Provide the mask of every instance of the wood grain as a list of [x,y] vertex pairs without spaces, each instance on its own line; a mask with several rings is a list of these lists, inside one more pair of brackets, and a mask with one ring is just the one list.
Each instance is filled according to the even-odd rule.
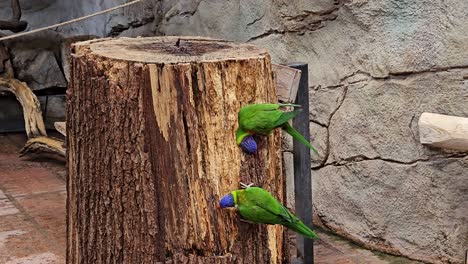
[[[276,102],[276,96],[269,55],[263,50],[250,45],[207,39],[184,38],[179,47],[191,47],[180,51],[174,47],[178,37],[139,38],[128,41],[103,40],[77,43],[73,48],[71,64],[71,80],[67,94],[68,177],[67,263],[283,263],[283,228],[278,226],[253,225],[241,222],[234,211],[215,209],[220,197],[232,190],[239,188],[239,181],[263,186],[282,201],[283,197],[279,132],[259,140],[259,152],[253,156],[245,156],[235,142],[235,131],[237,127],[237,113],[242,105],[257,102]],[[128,53],[117,58],[108,54],[112,48]],[[204,45],[221,48],[224,58],[219,50],[207,49]],[[142,52],[151,53],[146,63]],[[193,53],[187,58],[188,49]]]
[[54,122],[54,126],[56,130],[64,136],[66,136],[66,122]]
[[275,82],[277,91],[278,99],[279,101],[293,103],[296,99],[298,91],[299,84],[301,76],[301,70],[286,66],[276,64],[272,64],[272,68],[275,74]]

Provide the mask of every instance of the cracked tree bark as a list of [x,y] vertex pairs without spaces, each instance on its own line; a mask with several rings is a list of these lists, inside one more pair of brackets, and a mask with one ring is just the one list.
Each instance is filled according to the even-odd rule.
[[250,45],[193,37],[160,37],[162,38],[109,39],[80,42],[73,46],[71,65],[71,78],[67,98],[68,182],[67,249],[67,263],[282,263],[285,254],[282,247],[283,229],[278,226],[254,225],[240,222],[235,212],[216,209],[219,197],[238,187],[239,182],[252,182],[267,189],[282,200],[283,196],[279,132],[259,140],[259,153],[255,156],[245,156],[235,142],[235,131],[237,127],[237,113],[242,105],[255,102],[275,102],[276,96],[269,56],[266,51]]

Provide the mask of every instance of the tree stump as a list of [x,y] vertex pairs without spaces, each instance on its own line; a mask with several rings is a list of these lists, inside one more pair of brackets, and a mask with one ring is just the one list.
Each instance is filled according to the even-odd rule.
[[68,174],[67,263],[281,263],[285,254],[283,250],[283,228],[279,226],[254,225],[242,222],[234,211],[216,209],[217,203],[224,194],[239,187],[239,182],[253,183],[268,190],[282,201],[283,197],[279,130],[267,138],[258,138],[259,152],[254,155],[245,155],[236,144],[237,114],[241,106],[251,103],[276,102],[277,98],[272,75],[270,57],[264,49],[249,45],[196,37],[159,37],[155,38],[127,38],[94,40],[77,43],[73,47],[71,63],[71,78],[67,94],[67,118]]

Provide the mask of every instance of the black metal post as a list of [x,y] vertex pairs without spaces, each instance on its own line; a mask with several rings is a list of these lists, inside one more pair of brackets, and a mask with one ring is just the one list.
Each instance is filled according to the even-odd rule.
[[[295,193],[295,208],[297,216],[304,222],[304,224],[310,227],[312,226],[312,189],[311,166],[311,159],[310,150],[296,139],[293,143],[294,171]],[[301,70],[301,77],[295,103],[302,106],[302,111],[292,120],[293,127],[307,139],[310,139],[309,122],[309,96],[308,73],[308,64],[302,63],[294,63],[287,66]],[[314,264],[313,240],[305,239],[301,236],[297,236],[297,245],[298,253],[302,255],[304,264]]]

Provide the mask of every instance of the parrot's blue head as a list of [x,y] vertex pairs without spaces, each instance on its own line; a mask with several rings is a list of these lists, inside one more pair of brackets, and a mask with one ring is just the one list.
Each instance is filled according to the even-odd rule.
[[252,136],[248,135],[249,136],[245,136],[243,140],[241,141],[240,146],[245,153],[251,154],[255,153],[257,149],[257,144]]
[[219,204],[221,208],[234,207],[235,205],[234,197],[232,193],[230,193],[222,197],[219,203]]

